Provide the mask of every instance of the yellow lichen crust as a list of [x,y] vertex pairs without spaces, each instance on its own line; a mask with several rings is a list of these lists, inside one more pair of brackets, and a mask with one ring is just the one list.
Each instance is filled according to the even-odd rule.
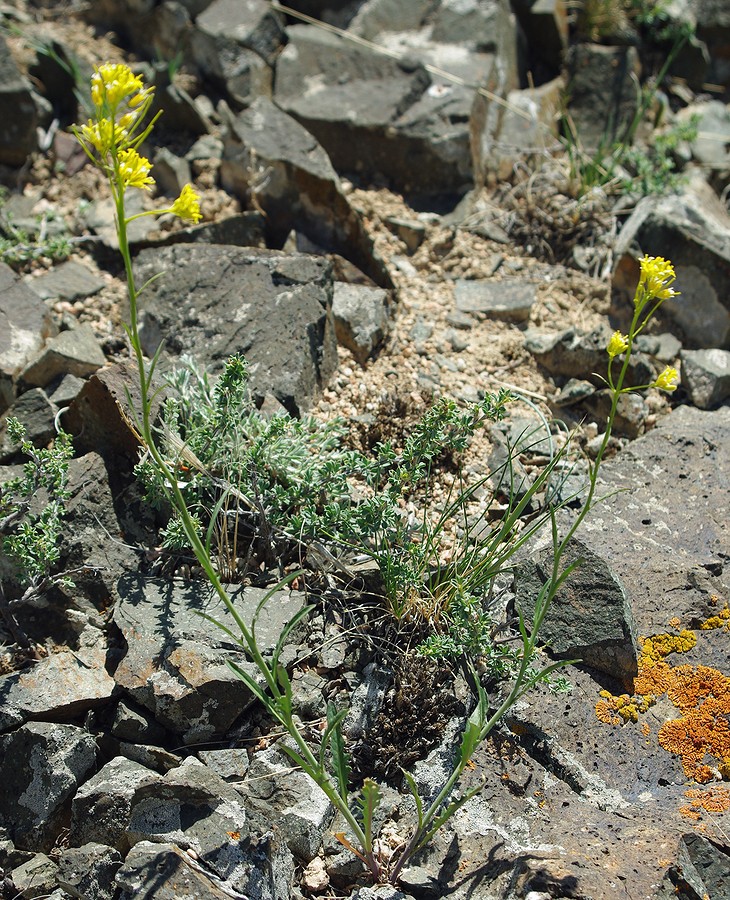
[[[596,717],[603,722],[614,726],[636,721],[664,693],[681,714],[679,718],[665,722],[658,731],[658,743],[666,750],[677,755],[687,776],[699,783],[722,779],[730,780],[730,679],[719,670],[700,665],[671,666],[666,659],[669,654],[686,652],[696,646],[698,636],[687,628],[675,634],[659,634],[642,640],[638,664],[638,674],[633,683],[633,694],[612,695],[609,691],[603,690],[596,704]],[[710,618],[700,626],[704,630],[727,626],[730,621],[727,605],[719,614]],[[678,629],[679,622],[673,619],[670,625]]]
[[685,796],[690,800],[690,804],[679,808],[680,812],[685,816],[696,821],[701,818],[701,811],[713,813],[721,813],[730,810],[730,788],[723,786],[713,786],[707,789],[693,788],[685,791]]

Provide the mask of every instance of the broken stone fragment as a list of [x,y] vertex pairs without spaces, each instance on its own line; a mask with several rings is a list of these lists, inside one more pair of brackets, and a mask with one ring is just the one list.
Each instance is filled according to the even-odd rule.
[[103,352],[90,325],[86,323],[80,323],[77,327],[64,331],[47,341],[44,347],[28,363],[21,373],[18,380],[25,385],[37,387],[45,387],[59,376],[70,374],[80,378],[86,378],[105,365],[106,360]]
[[[637,673],[637,636],[633,616],[625,590],[616,576],[602,558],[578,540],[573,539],[563,555],[562,569],[579,560],[579,564],[556,593],[541,628],[540,638],[556,657],[579,659],[586,665],[605,673],[630,688]],[[536,598],[542,586],[550,577],[553,555],[552,548],[546,548],[535,557],[520,564],[515,575],[516,606],[528,622],[534,614]]]

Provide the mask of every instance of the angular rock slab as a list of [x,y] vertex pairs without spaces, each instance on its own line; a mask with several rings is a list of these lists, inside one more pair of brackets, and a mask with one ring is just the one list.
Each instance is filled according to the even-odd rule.
[[[552,654],[564,658],[575,658],[621,682],[629,689],[637,672],[637,636],[630,605],[621,584],[602,559],[578,540],[573,540],[564,554],[562,568],[580,560],[579,564],[557,593],[546,615],[540,634],[541,639],[549,646]],[[535,601],[542,586],[550,577],[553,556],[552,548],[546,548],[534,559],[520,564],[515,575],[516,604],[521,614],[529,620],[534,615]]]
[[[661,419],[656,427],[602,466],[596,496],[606,498],[592,509],[580,529],[580,540],[608,564],[626,590],[640,636],[667,631],[668,620],[677,615],[686,627],[695,627],[712,613],[710,593],[727,596],[730,591],[730,523],[727,512],[730,507],[730,406],[709,413],[683,405]],[[726,659],[719,665],[727,669]]]
[[377,174],[385,175],[399,191],[437,193],[457,190],[471,182],[468,117],[475,91],[456,84],[435,84],[419,59],[417,49],[408,55],[408,63],[396,60],[307,24],[287,28],[288,43],[278,60],[274,99],[312,133],[326,150],[339,173],[355,173],[371,179]]
[[0,124],[0,164],[11,166],[21,166],[31,152],[38,148],[36,129],[38,122],[38,112],[29,83],[21,74],[10,52],[4,37],[0,37]]
[[[235,634],[238,628],[223,604],[206,582],[150,579],[130,575],[122,577],[117,585],[118,600],[112,617],[127,643],[127,651],[114,674],[116,682],[138,702],[152,712],[158,722],[181,736],[186,743],[206,740],[226,732],[241,713],[256,699],[226,663],[231,660],[254,676],[258,671],[246,658],[241,647],[213,623],[202,617],[201,613],[220,621]],[[280,590],[269,599],[257,621],[257,637],[262,651],[271,651],[287,623],[303,606],[303,599],[296,593]],[[244,621],[250,623],[259,603],[267,592],[261,589],[231,586],[231,597]]]
[[364,365],[368,358],[379,349],[390,330],[390,299],[386,291],[362,285],[353,285],[337,282],[334,289],[333,310],[335,329],[338,342],[349,349],[360,364]]
[[85,646],[73,651],[53,653],[30,668],[0,678],[0,731],[32,719],[49,719],[72,718],[88,710],[109,702],[116,687],[114,680],[105,670],[106,647],[102,633],[91,627],[85,633]]
[[0,736],[0,769],[3,773],[3,789],[0,793],[0,826],[6,828],[11,839],[19,848],[43,852],[52,849],[63,825],[64,806],[96,764],[96,744],[92,735],[76,726],[39,722],[26,724],[14,732]]
[[377,254],[360,218],[343,193],[337,175],[327,154],[315,137],[298,122],[263,96],[229,123],[225,137],[223,158],[220,171],[222,184],[237,196],[248,202],[252,196],[265,215],[270,246],[282,247],[291,230],[299,231],[324,250],[336,252],[352,262],[381,287],[389,288],[393,286],[384,264]]
[[183,850],[173,844],[142,841],[135,845],[128,855],[116,879],[120,891],[118,900],[179,900],[193,897],[197,900],[231,900],[231,892],[212,880],[206,868],[196,862]]
[[730,396],[730,351],[717,349],[682,351],[680,355],[681,363],[681,379],[683,387],[687,390],[692,403],[700,409],[713,409]]
[[694,349],[711,348],[730,349],[730,215],[708,185],[693,182],[682,194],[660,198],[650,197],[641,199],[619,233],[614,253],[615,260],[614,285],[632,297],[638,280],[638,257],[644,254],[664,257],[673,263],[677,276],[675,288],[681,292],[680,296],[663,304],[660,317],[668,318],[677,324],[684,334],[686,347]]
[[160,275],[143,293],[140,331],[144,350],[150,357],[163,342],[163,357],[173,358],[184,352],[214,370],[221,368],[226,358],[237,353],[245,355],[250,365],[250,384],[253,394],[262,398],[269,392],[293,415],[308,407],[337,366],[336,344],[331,308],[333,286],[330,265],[322,258],[227,246],[185,245],[140,252],[134,268],[139,284]]
[[5,411],[12,403],[14,398],[14,380],[20,370],[34,353],[41,349],[46,339],[55,333],[49,310],[34,292],[16,277],[12,269],[0,262],[0,413]]

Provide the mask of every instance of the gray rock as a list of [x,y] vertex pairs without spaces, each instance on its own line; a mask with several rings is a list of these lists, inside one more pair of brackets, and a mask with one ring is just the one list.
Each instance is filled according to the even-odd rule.
[[57,865],[49,857],[42,853],[38,853],[32,859],[13,869],[10,875],[14,886],[18,893],[14,896],[25,898],[46,898],[56,886]]
[[159,147],[156,152],[154,158],[154,175],[156,183],[160,192],[173,198],[178,197],[183,187],[192,181],[190,163],[183,157],[177,156],[165,147]]
[[122,757],[116,757],[101,768],[99,772],[81,786],[73,797],[70,836],[73,844],[103,843],[125,854],[131,845],[127,831],[132,804],[139,785],[155,783],[162,778],[148,768]]
[[[211,616],[236,632],[235,622],[207,583],[192,581],[145,579],[133,576],[121,578],[117,590],[119,598],[112,617],[127,643],[127,652],[115,672],[115,679],[134,699],[152,712],[159,723],[181,736],[187,744],[225,733],[239,715],[254,702],[253,694],[226,664],[230,659],[256,677],[257,671],[234,640],[198,613]],[[282,591],[271,597],[258,619],[257,638],[262,652],[270,652],[290,618],[301,609],[303,601],[298,594]],[[249,624],[266,590],[232,587],[231,596],[244,620]]]
[[33,357],[19,375],[19,381],[25,385],[44,387],[59,376],[69,374],[82,378],[86,378],[105,365],[106,359],[102,350],[90,325],[86,323],[80,323],[72,329],[64,331],[47,341],[42,350]]
[[560,390],[559,394],[553,398],[552,403],[558,407],[568,407],[580,402],[590,396],[595,392],[595,388],[590,382],[574,378],[570,378]]
[[219,369],[229,355],[244,353],[251,367],[250,387],[256,397],[271,392],[292,415],[308,408],[337,365],[336,344],[331,313],[332,284],[330,267],[324,259],[258,250],[216,246],[194,245],[143,251],[136,258],[135,273],[140,282],[162,273],[147,289],[142,299],[140,337],[145,352],[151,356],[163,340],[163,356],[174,357],[185,352],[210,369]]
[[596,44],[580,43],[570,48],[567,55],[567,79],[570,86],[568,109],[576,130],[578,147],[589,153],[595,152],[599,147],[608,147],[623,137],[635,117],[638,105],[638,99],[635,86],[639,71],[639,58],[635,46],[604,46]]
[[168,233],[153,243],[156,247],[182,243],[189,244],[196,243],[230,245],[244,247],[266,248],[264,216],[256,211],[246,211],[214,222],[207,222]]
[[679,896],[689,897],[693,900],[707,897],[720,899],[728,896],[728,885],[730,881],[730,860],[726,852],[714,842],[695,832],[688,832],[680,839],[675,860],[666,873],[657,893],[658,900],[666,900]]
[[[136,569],[139,561],[137,546],[146,544],[147,532],[144,527],[148,513],[134,505],[140,491],[138,487],[125,485],[125,495],[132,508],[115,504],[114,496],[119,489],[116,482],[112,488],[107,468],[101,456],[96,453],[89,453],[69,461],[68,497],[66,504],[66,512],[60,543],[61,558],[75,585],[71,593],[72,602],[95,616],[99,604],[106,604],[113,594],[117,580],[123,572]],[[115,476],[114,466],[108,470]]]
[[527,321],[536,299],[536,284],[519,279],[507,281],[494,281],[458,279],[455,283],[455,300],[457,310],[463,312],[481,312],[490,318],[517,323]]
[[248,750],[239,748],[223,748],[225,749],[199,751],[198,756],[205,765],[227,782],[242,782],[249,768]]
[[226,134],[220,178],[225,188],[244,200],[253,199],[257,207],[265,213],[270,246],[281,246],[294,227],[319,246],[337,252],[352,262],[381,287],[390,288],[392,284],[382,260],[376,255],[360,218],[342,192],[337,175],[325,151],[313,136],[294,119],[265,98],[260,98],[230,122]]
[[501,438],[497,429],[492,429],[490,433],[492,448],[487,462],[490,474],[490,481],[496,493],[517,500],[523,498],[532,485],[532,480],[517,456],[510,448],[506,441]]
[[681,351],[681,380],[693,405],[701,409],[714,409],[730,396],[730,350],[710,349],[709,350]]
[[[649,408],[643,396],[637,393],[627,393],[621,395],[617,403],[616,416],[614,423],[614,430],[616,435],[624,435],[632,439],[637,437],[644,432],[645,424],[649,412]],[[598,422],[603,427],[610,411],[612,399],[609,391],[605,389],[594,393],[584,401],[584,406],[589,412],[594,421]]]
[[208,768],[196,760],[190,759],[180,767],[169,772],[162,780],[139,785],[130,814],[129,835],[135,843],[149,839],[163,843],[173,842],[194,852],[227,887],[245,894],[270,898],[288,895],[293,874],[293,861],[287,849],[273,832],[262,831],[250,821],[240,793]]
[[225,96],[235,109],[241,109],[250,105],[258,97],[271,97],[273,88],[273,69],[260,54],[245,47],[229,33],[212,34],[198,26],[192,34],[191,47],[194,60],[200,71],[218,87],[225,92]]
[[101,843],[87,843],[81,847],[63,849],[58,858],[57,884],[73,897],[83,900],[109,900],[115,895],[115,876],[122,863],[122,858],[119,852],[113,848]]
[[[559,658],[579,659],[589,666],[608,675],[631,689],[632,680],[637,674],[637,637],[631,609],[624,587],[603,559],[577,540],[573,540],[564,554],[561,571],[578,560],[582,560],[557,593],[545,618],[540,633],[541,641],[548,645],[552,654]],[[545,548],[537,557],[520,564],[515,574],[516,606],[526,620],[532,621],[536,598],[542,586],[550,577],[553,556],[552,548]]]
[[17,167],[23,165],[30,153],[38,149],[36,129],[38,124],[38,115],[37,108],[30,85],[20,72],[14,61],[4,37],[0,36],[0,123],[0,164]]
[[39,661],[33,667],[3,676],[0,680],[0,696],[3,702],[0,711],[0,730],[5,730],[29,719],[60,718],[73,718],[86,711],[109,703],[116,684],[105,668],[107,646],[101,631],[89,626],[82,636],[81,645],[77,650],[54,653]]
[[[88,231],[97,236],[105,247],[113,251],[119,251],[119,245],[115,217],[115,207],[112,198],[105,196],[92,202],[83,212],[81,216],[84,226]],[[150,234],[159,227],[154,216],[143,216],[129,223],[127,227],[127,236],[130,246],[135,248],[149,239]],[[125,210],[128,217],[145,212],[142,191],[130,187],[125,194]]]
[[73,375],[65,375],[49,386],[47,393],[52,403],[60,409],[67,407],[76,397],[84,385],[84,380]]
[[0,767],[4,774],[4,788],[0,795],[0,826],[6,828],[10,837],[17,845],[26,849],[46,852],[52,848],[64,823],[64,807],[96,764],[96,750],[94,738],[82,729],[74,726],[39,722],[25,724],[14,732],[0,736]]
[[413,0],[405,3],[400,0],[364,0],[348,27],[349,31],[368,40],[379,40],[384,32],[400,32],[419,30],[434,5],[430,0]]
[[422,243],[426,235],[426,227],[424,223],[416,220],[404,219],[393,216],[388,216],[385,220],[386,225],[406,246],[409,253],[414,253]]
[[724,207],[710,188],[695,181],[681,194],[660,198],[646,197],[639,202],[619,233],[615,249],[614,286],[632,298],[638,278],[638,259],[641,255],[662,256],[673,263],[677,276],[676,287],[682,295],[662,304],[660,319],[675,323],[681,330],[689,348],[730,348],[730,219]]
[[[119,900],[181,900],[194,897],[198,900],[231,900],[232,895],[230,890],[221,886],[212,878],[207,868],[194,861],[188,853],[173,844],[143,841],[136,844],[127,856],[116,878],[120,891]],[[242,898],[239,893],[233,897]]]
[[[89,378],[61,420],[65,430],[74,435],[74,446],[78,453],[94,452],[107,459],[113,459],[117,467],[126,462],[126,467],[129,472],[138,459],[139,442],[132,428],[132,414],[139,415],[140,393],[137,366],[131,362],[124,362],[102,369]],[[152,404],[151,415],[153,422],[159,411],[160,393],[156,390]],[[155,388],[161,387],[157,382]]]
[[158,746],[133,743],[120,741],[117,748],[120,756],[126,759],[139,764],[162,775],[182,764],[183,758]]
[[351,900],[408,900],[410,895],[404,893],[393,886],[389,885],[381,885],[374,887],[359,887],[351,896]]
[[[603,386],[602,379],[588,374],[605,372],[608,362],[606,349],[613,330],[606,323],[587,333],[572,328],[559,332],[547,333],[532,329],[526,329],[525,334],[524,346],[550,374],[571,378],[585,378],[598,386]],[[626,381],[627,385],[642,385],[653,381],[656,374],[655,369],[648,359],[642,353],[634,353],[631,358]]]
[[88,297],[98,293],[104,286],[105,282],[85,265],[72,261],[66,261],[56,266],[51,270],[40,275],[26,280],[28,287],[43,300],[55,300],[59,299],[71,301]]
[[677,118],[679,122],[685,122],[697,117],[697,137],[691,144],[692,156],[705,168],[726,176],[730,169],[730,153],[727,148],[730,141],[730,112],[726,104],[718,100],[692,104],[682,109]]
[[544,156],[549,149],[557,145],[559,113],[565,96],[565,84],[562,77],[558,77],[536,88],[509,91],[503,103],[497,95],[477,95],[472,112],[472,120],[475,179],[478,186],[490,183],[496,179],[502,181],[510,178],[518,161],[524,163]]
[[121,700],[116,707],[110,729],[111,734],[122,741],[129,741],[142,744],[156,741],[160,743],[164,741],[165,731],[152,718],[149,713]]
[[231,39],[240,48],[249,48],[269,64],[273,63],[284,37],[283,16],[263,0],[213,0],[197,18],[195,24],[197,31],[211,38],[222,39]]
[[[353,42],[346,42],[312,25],[295,25],[286,30],[289,41],[278,61],[274,99],[308,129],[327,151],[336,169],[370,179],[385,175],[398,190],[436,193],[459,189],[471,180],[468,120],[474,91],[457,84],[432,80],[422,64],[424,54],[421,47],[405,63]],[[483,80],[494,65],[491,57],[487,58],[483,75],[472,66],[470,81]]]
[[527,69],[532,73],[536,84],[540,84],[551,79],[560,72],[563,62],[563,55],[568,45],[568,15],[567,4],[562,0],[515,0],[512,5],[526,39]]
[[500,49],[498,41],[500,31],[510,26],[514,29],[514,20],[511,16],[510,4],[502,0],[447,0],[441,0],[432,16],[432,37],[434,41],[464,45],[474,50],[494,52]]
[[[170,75],[166,62],[160,62],[153,65],[155,92],[153,103],[150,110],[152,116],[159,110],[163,111],[163,125],[167,129],[180,131],[195,135],[207,135],[213,127],[209,117],[209,112],[203,101],[204,95],[194,99],[182,88],[170,82]],[[163,10],[172,6],[172,2],[168,0],[157,8]],[[171,58],[177,54],[179,46],[167,56]]]
[[55,421],[58,409],[49,399],[46,393],[40,388],[32,388],[21,395],[0,419],[0,462],[6,462],[18,452],[18,447],[11,439],[7,432],[7,417],[17,418],[25,428],[26,438],[36,447],[46,446],[56,436]]
[[55,331],[49,311],[39,297],[23,283],[7,265],[0,263],[0,413],[4,412],[14,401],[14,381],[18,373],[32,355],[42,347],[44,343]]
[[340,344],[350,350],[357,361],[362,365],[381,347],[390,329],[389,300],[388,293],[383,289],[335,282],[332,309],[337,339]]
[[241,788],[243,795],[278,827],[291,852],[302,862],[309,863],[318,853],[325,833],[334,814],[333,806],[321,789],[303,772],[291,769],[291,760],[275,747],[254,754],[249,769],[247,780]]

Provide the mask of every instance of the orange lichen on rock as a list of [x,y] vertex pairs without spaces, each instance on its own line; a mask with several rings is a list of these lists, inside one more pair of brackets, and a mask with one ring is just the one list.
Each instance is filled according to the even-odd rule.
[[716,615],[708,617],[700,626],[700,630],[710,630],[718,628],[725,628],[730,632],[730,607],[726,606]]
[[707,764],[706,759],[714,760],[723,765],[726,757],[730,756],[730,679],[718,670],[703,666],[681,666],[674,669],[668,696],[682,714],[680,718],[666,722],[661,726],[658,736],[660,745],[665,749],[679,756],[686,775],[702,784],[722,776],[720,769]]
[[[596,707],[596,717],[605,724],[618,725],[637,720],[664,693],[681,713],[679,718],[664,723],[658,731],[659,745],[678,756],[686,775],[701,784],[716,779],[730,780],[730,679],[717,669],[699,665],[670,666],[665,657],[672,653],[687,652],[697,644],[696,632],[685,629],[675,634],[660,634],[642,640],[638,664],[638,674],[633,683],[634,694],[612,695],[608,690],[601,691]],[[730,620],[730,614],[726,606],[718,615],[710,618],[701,627],[706,629],[725,626]]]
[[695,819],[699,818],[700,810],[713,813],[722,813],[730,810],[730,788],[723,786],[713,786],[707,789],[694,788],[686,790],[685,795],[691,801],[689,805],[680,808],[680,812],[689,817]]

